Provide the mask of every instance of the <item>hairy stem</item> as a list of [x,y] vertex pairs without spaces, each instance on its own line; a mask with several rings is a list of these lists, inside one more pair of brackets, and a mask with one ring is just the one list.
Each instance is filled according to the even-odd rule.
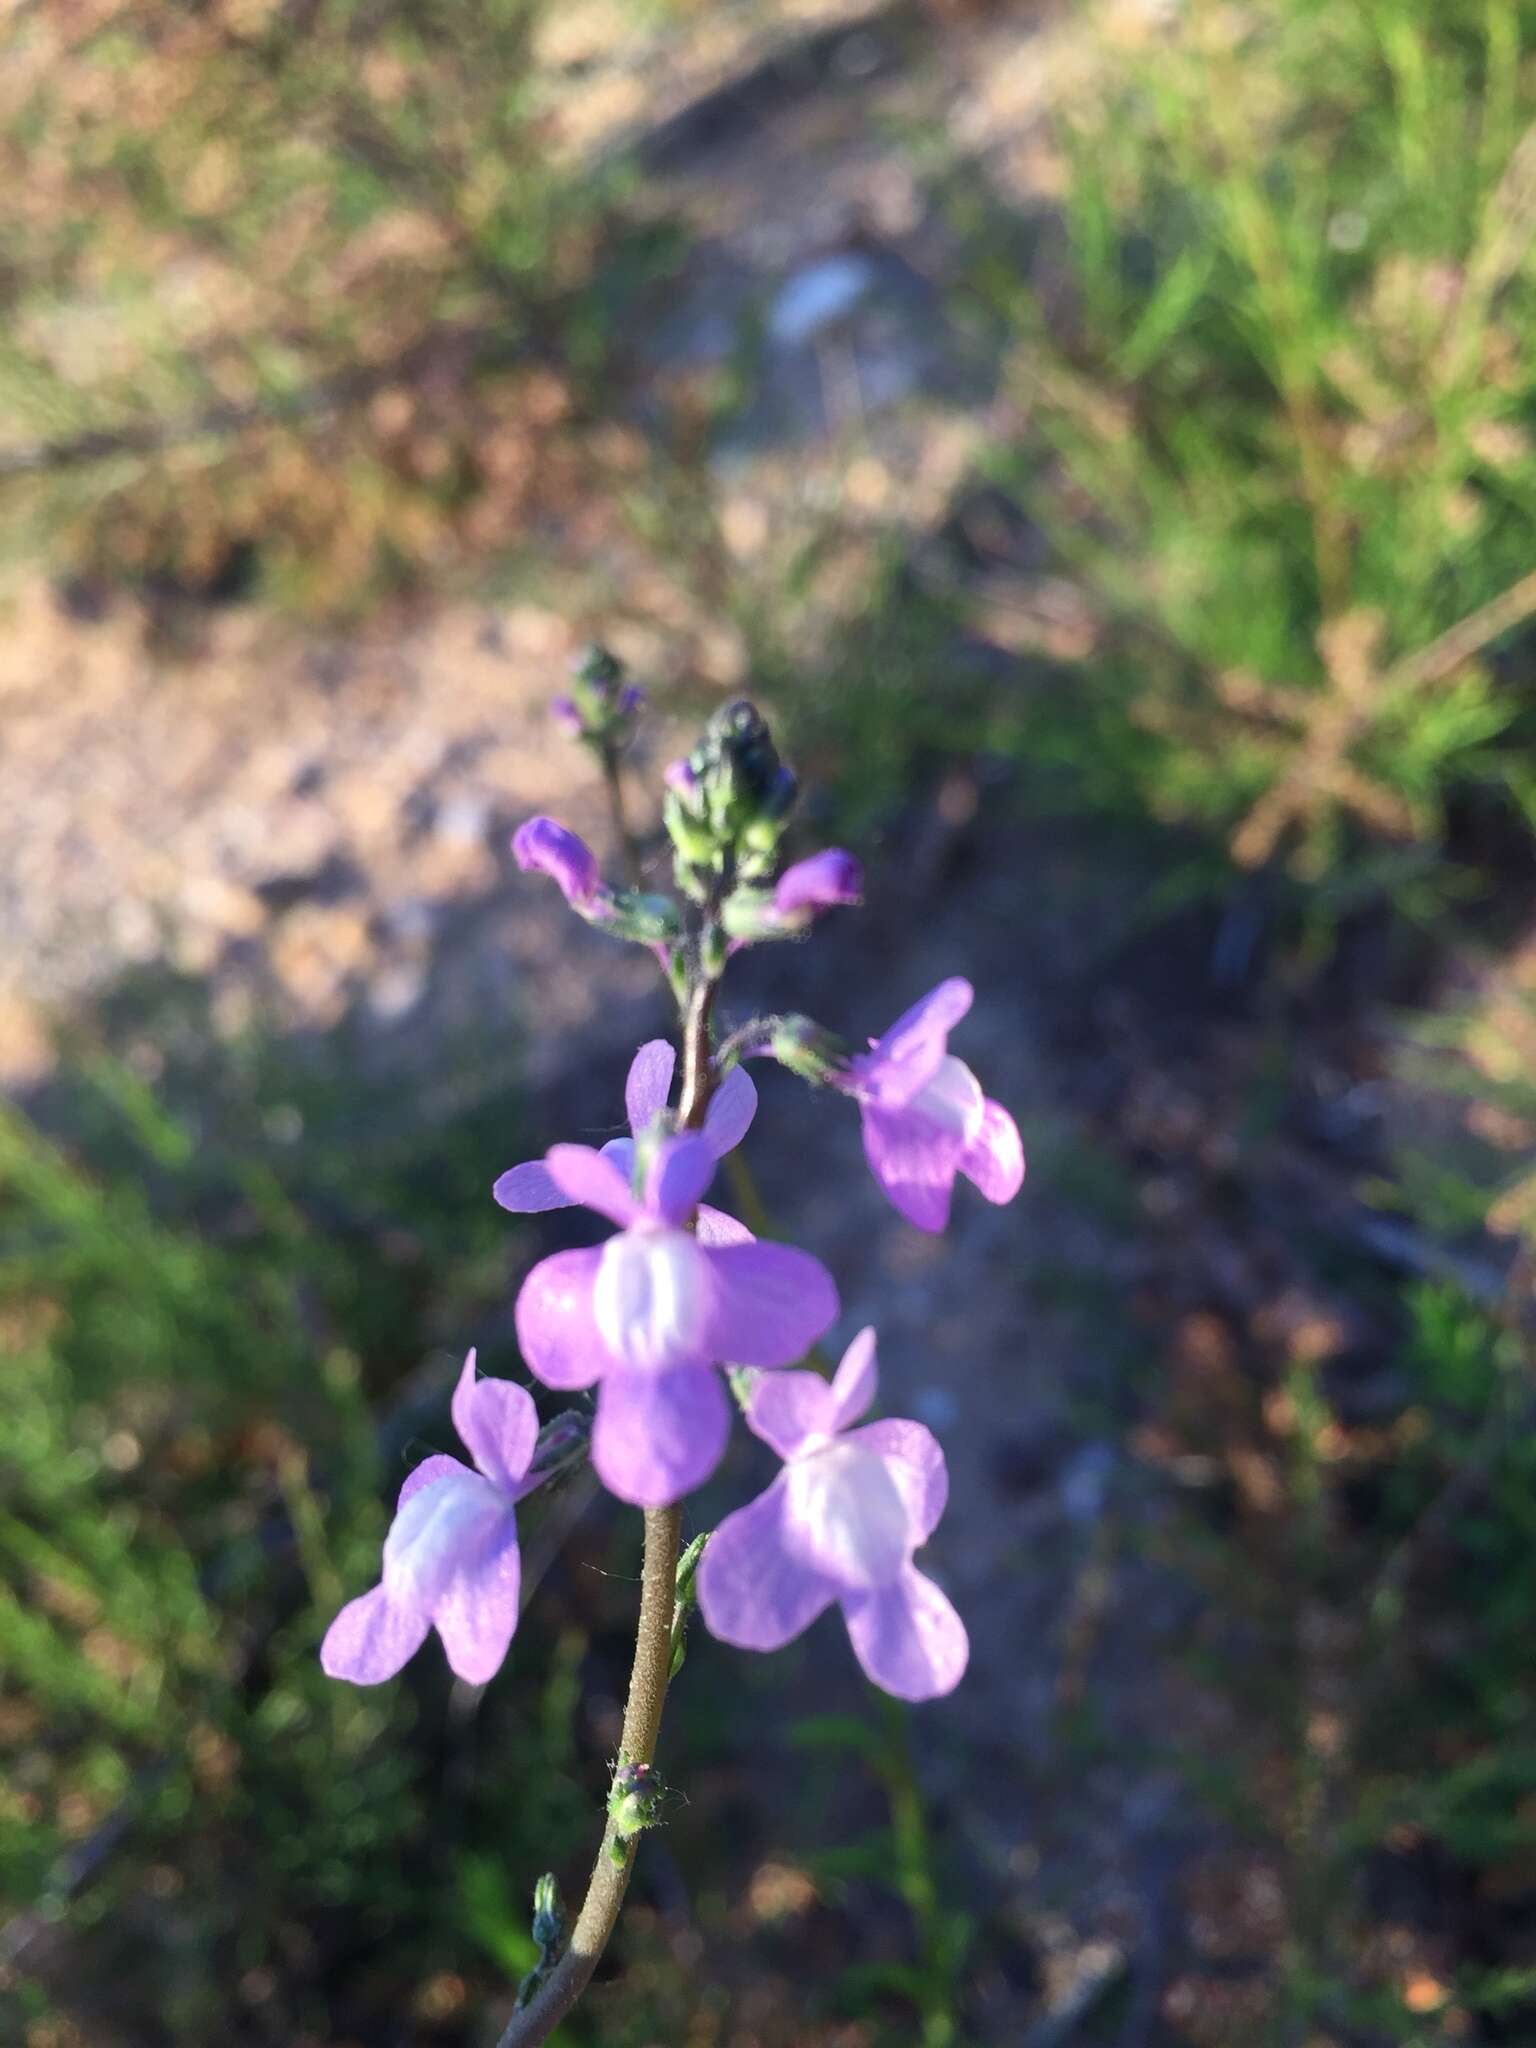
[[[650,1765],[654,1759],[670,1672],[682,1510],[675,1506],[645,1511],[641,1596],[635,1651],[621,1737],[621,1757],[625,1763]],[[513,2013],[497,2048],[533,2048],[546,2040],[584,1991],[615,1929],[637,1852],[638,1836],[621,1837],[611,1816],[606,1825],[586,1894],[566,1948],[526,2006]],[[715,982],[702,972],[695,977],[684,1012],[684,1079],[678,1119],[683,1129],[697,1129],[702,1123],[715,1082],[709,1041]]]
[[[650,1764],[654,1758],[669,1675],[672,1623],[682,1510],[673,1508],[645,1511],[640,1615],[621,1741],[622,1756],[626,1762]],[[512,2015],[497,2048],[532,2048],[545,2041],[586,1988],[617,1923],[636,1853],[637,1837],[629,1837],[620,1855],[615,1821],[608,1819],[585,1897],[566,1949],[528,2005]]]

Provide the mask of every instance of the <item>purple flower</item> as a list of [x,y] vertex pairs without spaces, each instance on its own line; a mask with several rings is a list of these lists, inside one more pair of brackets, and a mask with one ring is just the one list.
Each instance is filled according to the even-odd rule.
[[873,1174],[894,1207],[915,1226],[934,1233],[946,1227],[955,1175],[964,1173],[991,1203],[1006,1203],[1019,1191],[1025,1169],[1017,1124],[999,1104],[985,1097],[971,1069],[947,1051],[948,1032],[970,1009],[974,993],[966,979],[949,978],[924,997],[863,1054],[855,1057],[835,1083],[860,1103],[866,1156]]
[[830,1385],[813,1373],[789,1372],[762,1378],[752,1396],[748,1425],[785,1460],[784,1469],[762,1495],[721,1522],[705,1549],[696,1577],[699,1607],[712,1634],[738,1647],[770,1652],[796,1637],[834,1601],[840,1604],[857,1659],[871,1681],[896,1697],[917,1701],[944,1695],[957,1685],[969,1661],[967,1631],[946,1595],[910,1561],[941,1519],[948,1494],[944,1455],[930,1432],[918,1422],[893,1419],[851,1429],[874,1398],[877,1381],[874,1331],[867,1328],[852,1341]]
[[[611,1139],[600,1148],[602,1156],[612,1161],[629,1182],[634,1176],[635,1141],[651,1128],[667,1105],[676,1061],[674,1046],[659,1038],[640,1046],[631,1064],[624,1093],[632,1137]],[[737,1066],[719,1083],[706,1112],[702,1135],[717,1160],[741,1142],[754,1119],[758,1093],[745,1070]],[[517,1165],[501,1175],[493,1186],[494,1199],[512,1213],[535,1213],[573,1205],[573,1197],[561,1189],[542,1160]],[[700,1210],[702,1218],[714,1218],[728,1226],[730,1219],[707,1207]]]
[[602,882],[597,859],[582,839],[548,816],[537,816],[526,821],[515,833],[511,849],[521,870],[542,872],[554,879],[572,908],[586,912],[607,899],[609,894]]
[[550,709],[551,719],[566,736],[573,739],[581,739],[586,729],[581,711],[572,698],[562,695],[551,700]]
[[836,1318],[836,1287],[820,1262],[799,1250],[757,1241],[732,1218],[700,1212],[697,1234],[685,1227],[714,1171],[716,1154],[710,1138],[692,1134],[663,1138],[654,1149],[640,1198],[613,1160],[586,1146],[555,1146],[544,1164],[561,1193],[620,1224],[620,1233],[599,1247],[560,1252],[544,1260],[525,1278],[514,1315],[529,1370],[547,1385],[569,1390],[601,1383],[591,1442],[592,1463],[609,1491],[644,1508],[669,1505],[707,1478],[725,1450],[731,1407],[714,1365],[721,1362],[776,1368],[797,1360]]
[[773,909],[780,922],[805,924],[816,911],[830,906],[857,904],[862,900],[863,874],[861,863],[845,849],[830,848],[793,864],[781,875],[773,891]]
[[539,1431],[535,1405],[526,1390],[506,1381],[475,1379],[475,1351],[469,1352],[453,1397],[451,1417],[473,1459],[475,1470],[449,1455],[431,1455],[406,1478],[383,1549],[381,1585],[345,1606],[330,1625],[320,1651],[326,1674],[365,1686],[395,1676],[436,1625],[453,1672],[468,1683],[486,1683],[503,1663],[519,1616],[520,1561],[515,1518],[515,1504],[540,1482],[527,1476]]

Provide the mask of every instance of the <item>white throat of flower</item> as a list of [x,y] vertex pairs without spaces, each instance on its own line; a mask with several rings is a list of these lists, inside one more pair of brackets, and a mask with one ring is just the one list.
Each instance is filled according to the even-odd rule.
[[428,1608],[440,1595],[458,1568],[477,1557],[511,1502],[487,1477],[465,1468],[432,1481],[415,1493],[398,1512],[384,1543],[382,1580],[389,1593]]
[[593,1313],[605,1346],[616,1357],[640,1371],[662,1371],[684,1365],[709,1363],[703,1347],[711,1309],[711,1276],[708,1259],[691,1234],[681,1229],[640,1225],[629,1229],[605,1243],[594,1284]]
[[801,1451],[786,1465],[788,1544],[803,1560],[849,1588],[868,1589],[888,1584],[898,1576],[910,1551],[906,1508],[883,1460],[870,1449],[850,1442],[834,1440],[819,1448]]
[[946,1133],[969,1145],[979,1132],[985,1116],[985,1099],[979,1082],[966,1064],[954,1056],[946,1054],[932,1075],[905,1106],[905,1113],[920,1115]]

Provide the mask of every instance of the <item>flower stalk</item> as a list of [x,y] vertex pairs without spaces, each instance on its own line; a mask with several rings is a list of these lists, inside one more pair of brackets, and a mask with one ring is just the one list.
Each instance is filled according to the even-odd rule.
[[[623,1769],[650,1768],[654,1762],[668,1686],[673,1675],[682,1517],[680,1505],[644,1510],[640,1612],[620,1745]],[[611,1807],[586,1894],[566,1948],[526,2005],[514,2012],[497,2048],[535,2048],[553,2032],[584,1991],[617,1925],[635,1858],[636,1835],[623,1832]],[[683,1084],[678,1120],[682,1130],[699,1130],[703,1124],[714,1082],[709,1030],[716,982],[700,973],[690,989],[684,1013]]]

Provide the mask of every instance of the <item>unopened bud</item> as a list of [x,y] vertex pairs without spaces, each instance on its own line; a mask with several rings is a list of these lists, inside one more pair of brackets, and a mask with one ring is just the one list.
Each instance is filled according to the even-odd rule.
[[658,1772],[649,1764],[623,1762],[616,1770],[609,1793],[607,1809],[620,1843],[625,1845],[637,1834],[658,1824],[660,1808],[665,1788]]
[[786,820],[797,795],[796,777],[780,760],[766,722],[748,699],[738,699],[714,712],[692,754],[666,771],[665,823],[682,867],[751,881],[766,878]]
[[533,1895],[532,1936],[541,1951],[547,1952],[558,1946],[564,1938],[565,1920],[556,1879],[553,1873],[545,1873],[536,1880]]
[[772,1056],[787,1068],[816,1086],[834,1082],[846,1066],[846,1053],[841,1041],[807,1016],[792,1015],[776,1020],[769,1047]]
[[590,1418],[578,1410],[568,1409],[553,1417],[539,1432],[530,1466],[530,1478],[547,1479],[585,1453],[590,1436],[591,1425]]
[[564,733],[604,750],[625,739],[644,700],[644,691],[624,681],[625,667],[619,657],[595,642],[583,650],[572,663],[570,692],[553,700],[550,713]]

